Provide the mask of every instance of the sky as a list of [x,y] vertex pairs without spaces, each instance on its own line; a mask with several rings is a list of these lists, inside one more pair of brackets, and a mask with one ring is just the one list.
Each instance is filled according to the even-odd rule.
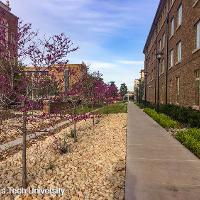
[[79,50],[70,54],[69,55],[69,63],[82,63],[82,61],[89,65],[92,71],[100,71],[103,75],[105,81],[107,82],[114,81],[119,87],[121,83],[126,83],[130,91],[133,90],[133,83],[134,79],[139,78],[139,71],[143,68],[144,62],[143,50],[157,7],[160,0],[39,0],[10,0],[10,3],[13,13],[26,23],[31,23],[34,29],[39,30],[40,34],[50,35],[64,33],[72,40],[75,46],[79,46]]

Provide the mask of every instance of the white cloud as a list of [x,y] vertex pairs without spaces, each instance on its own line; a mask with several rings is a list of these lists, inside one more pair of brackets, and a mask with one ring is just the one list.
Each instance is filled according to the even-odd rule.
[[144,61],[130,60],[119,60],[118,62],[122,64],[129,65],[144,65]]
[[86,61],[86,63],[89,67],[90,66],[91,69],[94,70],[111,69],[118,67],[116,64],[108,62],[94,61]]

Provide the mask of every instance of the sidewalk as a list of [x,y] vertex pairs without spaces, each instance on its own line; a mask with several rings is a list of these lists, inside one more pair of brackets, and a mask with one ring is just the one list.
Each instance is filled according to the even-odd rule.
[[136,106],[132,103],[129,103],[128,108],[128,122],[127,145],[127,161],[126,172],[125,195],[125,200],[200,200],[200,160],[191,153],[183,146],[171,136],[161,127]]

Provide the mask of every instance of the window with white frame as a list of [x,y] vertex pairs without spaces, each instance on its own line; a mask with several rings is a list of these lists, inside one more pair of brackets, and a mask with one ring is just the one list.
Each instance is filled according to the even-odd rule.
[[174,18],[172,18],[171,23],[171,36],[175,35],[174,34]]
[[165,34],[164,32],[162,39],[162,47],[164,50],[165,44]]
[[182,45],[181,40],[179,43],[178,41],[177,48],[177,62],[181,62],[182,60]]
[[196,25],[196,49],[199,49],[200,47],[200,20]]
[[163,58],[162,63],[162,75],[164,73],[165,69],[165,60]]
[[174,66],[174,50],[173,48],[170,52],[170,68]]
[[183,13],[183,9],[181,4],[180,7],[178,9],[178,14],[177,23],[177,27],[179,27],[182,23]]
[[161,52],[162,48],[162,40],[159,40],[159,49]]

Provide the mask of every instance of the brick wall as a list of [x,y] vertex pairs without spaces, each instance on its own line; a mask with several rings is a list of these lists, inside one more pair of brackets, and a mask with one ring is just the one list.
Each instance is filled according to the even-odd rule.
[[[185,106],[195,106],[195,70],[200,69],[200,50],[195,50],[196,32],[195,26],[200,18],[200,1],[194,0],[187,1],[175,0],[172,6],[169,8],[169,1],[165,1],[161,1],[158,9],[149,35],[144,49],[145,59],[145,69],[147,73],[147,81],[146,85],[147,89],[147,101],[155,103],[155,92],[157,93],[157,88],[158,84],[156,83],[157,79],[156,75],[158,63],[157,59],[155,59],[155,55],[159,48],[159,42],[162,38],[163,34],[166,35],[164,48],[162,50],[165,67],[164,73],[159,76],[160,94],[160,103],[170,103],[177,104]],[[180,5],[182,5],[183,11],[183,20],[181,26],[177,28],[177,21],[178,9]],[[182,44],[182,61],[179,63],[177,63],[177,44],[180,40]],[[174,48],[174,66],[170,68],[169,64],[170,56],[170,50]],[[168,14],[164,15],[163,26],[159,25],[160,17],[164,11],[165,6],[168,6]],[[175,26],[174,36],[170,37],[171,22],[172,18],[174,18]],[[180,90],[179,96],[177,100],[178,91],[177,90],[177,78],[179,78]],[[167,29],[170,32],[167,35]],[[152,37],[156,34],[155,38]]]

